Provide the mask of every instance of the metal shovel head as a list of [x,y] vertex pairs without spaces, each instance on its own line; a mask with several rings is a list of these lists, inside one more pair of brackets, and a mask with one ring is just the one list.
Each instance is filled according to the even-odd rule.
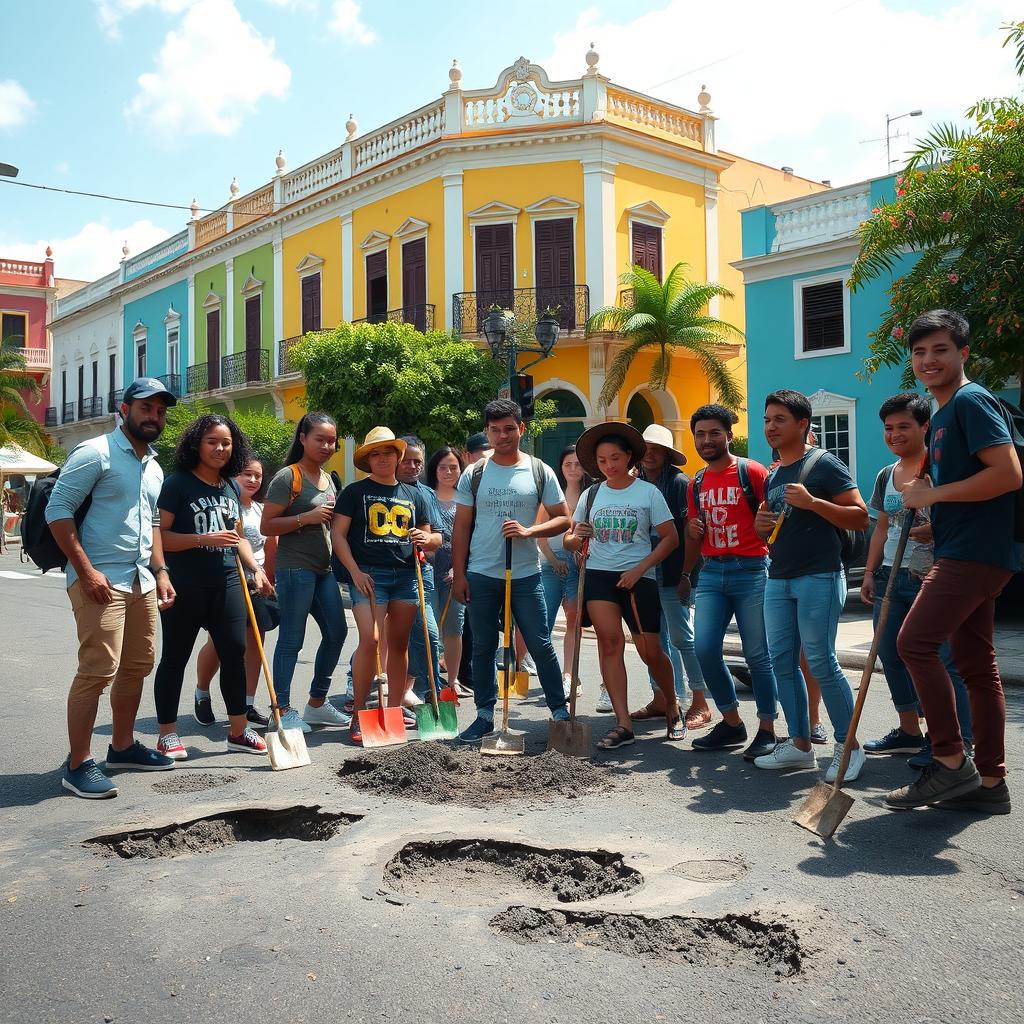
[[[529,673],[522,671],[518,671],[514,673],[511,686],[510,695],[524,700],[529,695]],[[505,688],[503,676],[499,675],[499,697],[505,697]]]
[[820,781],[814,787],[797,812],[793,820],[796,824],[825,839],[831,838],[854,804],[855,799],[833,786]]
[[484,737],[481,743],[481,755],[514,756],[525,754],[525,738],[523,734],[510,731],[503,731]]
[[265,736],[268,754],[272,769],[276,771],[285,770],[309,765],[311,760],[302,729],[291,729],[279,730],[268,731]]
[[364,747],[375,747],[399,744],[407,742],[405,723],[401,707],[384,707],[368,710],[362,710],[358,712],[359,727]]
[[547,750],[554,750],[571,757],[589,759],[592,755],[592,730],[590,724],[583,720],[578,719],[574,721],[550,721],[548,727]]
[[451,702],[439,700],[436,716],[432,703],[428,702],[416,706],[413,710],[416,718],[419,738],[424,741],[456,739],[459,734],[459,728],[455,707]]

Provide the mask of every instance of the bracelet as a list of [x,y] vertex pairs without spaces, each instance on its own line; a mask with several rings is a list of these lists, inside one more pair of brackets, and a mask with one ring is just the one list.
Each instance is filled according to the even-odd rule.
[[301,513],[296,516],[296,520],[298,524],[299,529],[300,529],[304,526],[303,525],[301,521]]
[[162,572],[170,574],[168,568],[166,565],[155,566],[150,566],[151,573],[155,575]]

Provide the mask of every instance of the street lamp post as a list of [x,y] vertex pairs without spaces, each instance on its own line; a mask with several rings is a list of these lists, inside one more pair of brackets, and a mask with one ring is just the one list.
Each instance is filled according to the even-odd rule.
[[18,173],[19,173],[18,168],[13,165],[1,162],[0,163],[0,176],[12,177],[17,177]]
[[895,116],[886,115],[886,145],[887,163],[886,168],[887,174],[891,166],[892,162],[891,153],[891,140],[890,125],[896,121],[906,117],[917,117],[922,115],[923,111],[920,109],[917,109]]
[[[538,319],[534,327],[534,335],[538,343],[534,346],[519,343],[514,326],[514,317],[507,311],[495,305],[491,307],[484,319],[483,332],[491,351],[492,357],[505,363],[510,396],[513,391],[513,383],[517,373],[524,372],[542,360],[550,356],[560,333],[560,324],[556,310],[546,309]],[[520,352],[532,352],[539,353],[538,357],[523,367],[522,371],[518,370],[518,357]]]

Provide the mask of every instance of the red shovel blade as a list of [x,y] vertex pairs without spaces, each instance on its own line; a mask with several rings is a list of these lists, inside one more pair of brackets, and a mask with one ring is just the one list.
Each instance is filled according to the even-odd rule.
[[459,699],[456,691],[453,687],[446,686],[439,692],[438,697],[439,701],[447,701],[459,706]]

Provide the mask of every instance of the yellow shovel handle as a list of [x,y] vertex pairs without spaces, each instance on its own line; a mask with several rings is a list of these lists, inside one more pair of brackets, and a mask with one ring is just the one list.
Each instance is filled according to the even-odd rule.
[[271,710],[280,731],[281,728],[281,717],[271,673],[266,657],[262,641],[246,579],[240,555],[236,548],[235,559],[241,587],[249,618],[250,623],[259,654],[263,672],[269,692]]
[[768,545],[774,544],[776,540],[786,516],[786,509],[785,505],[780,512],[775,525],[767,540]]

